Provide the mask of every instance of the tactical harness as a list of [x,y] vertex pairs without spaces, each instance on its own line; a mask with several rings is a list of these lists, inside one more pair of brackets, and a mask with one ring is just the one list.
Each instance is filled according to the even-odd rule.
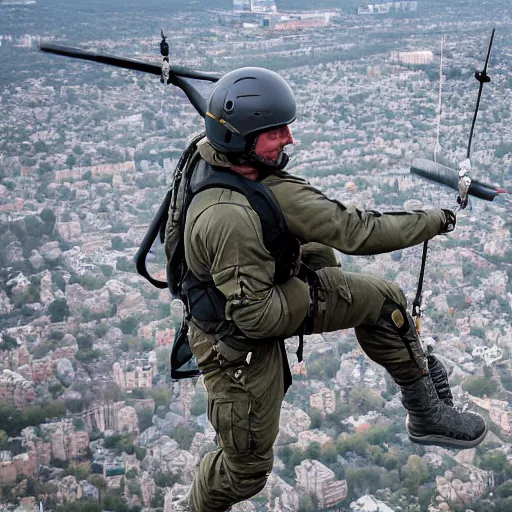
[[[197,143],[205,134],[200,134],[191,142],[182,156],[175,171],[173,184],[152,223],[135,258],[138,272],[158,288],[168,287],[174,298],[179,298],[184,303],[186,312],[181,327],[176,335],[170,357],[171,377],[177,379],[199,376],[200,371],[193,363],[193,357],[188,340],[188,323],[191,319],[204,332],[229,345],[233,337],[244,340],[245,346],[249,349],[263,343],[278,342],[282,352],[286,390],[291,382],[291,376],[284,345],[284,338],[247,339],[233,321],[226,320],[225,314],[226,298],[215,285],[212,279],[202,281],[189,270],[185,261],[184,240],[184,230],[187,210],[194,196],[210,188],[224,188],[240,193],[245,197],[260,219],[264,245],[275,260],[274,284],[282,284],[293,276],[300,256],[300,241],[288,231],[284,216],[278,203],[270,189],[262,183],[249,180],[225,167],[213,166],[202,160],[197,149]],[[153,279],[148,273],[145,266],[145,257],[159,232],[161,241],[173,236],[172,248],[167,247],[167,283]],[[302,362],[303,335],[312,332],[317,299],[317,286],[310,286],[312,308],[296,334],[301,338],[296,356]],[[302,264],[299,277],[311,284],[316,283],[316,274]],[[183,368],[188,362],[188,368]]]

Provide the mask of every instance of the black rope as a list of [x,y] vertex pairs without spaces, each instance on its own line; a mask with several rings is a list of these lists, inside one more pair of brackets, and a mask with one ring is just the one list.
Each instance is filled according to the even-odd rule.
[[480,83],[476,106],[472,122],[466,158],[470,158],[472,140],[476,121],[477,117],[484,84],[490,82],[491,78],[487,74],[487,68],[492,46],[495,32],[493,28],[486,59],[484,68],[482,72],[476,71],[474,75],[479,82]]
[[[477,117],[484,84],[490,82],[491,78],[487,74],[487,69],[494,37],[495,29],[493,29],[492,32],[487,54],[484,68],[482,72],[476,71],[474,76],[480,82],[476,106],[472,122],[466,158],[470,158],[472,138]],[[428,247],[428,241],[425,241],[423,245],[423,249],[421,266],[416,295],[413,302],[412,315],[413,316],[421,317],[421,313],[422,291],[426,262]]]
[[421,312],[420,310],[422,299],[422,291],[426,262],[428,247],[428,241],[425,241],[423,245],[423,249],[421,265],[420,273],[418,283],[416,295],[413,304],[412,316],[420,316]]

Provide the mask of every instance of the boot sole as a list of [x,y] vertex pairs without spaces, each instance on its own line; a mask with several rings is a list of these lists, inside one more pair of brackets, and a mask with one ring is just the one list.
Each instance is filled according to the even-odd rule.
[[485,437],[488,431],[488,426],[486,421],[485,425],[485,431],[477,438],[470,441],[458,440],[436,434],[421,436],[416,436],[410,433],[408,426],[408,418],[407,416],[406,425],[406,429],[409,439],[416,444],[441,446],[440,447],[455,449],[464,449],[473,448],[479,445]]

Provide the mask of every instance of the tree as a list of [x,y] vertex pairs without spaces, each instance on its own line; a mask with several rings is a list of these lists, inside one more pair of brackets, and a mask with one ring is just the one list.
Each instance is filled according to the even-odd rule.
[[365,437],[363,433],[356,433],[339,439],[337,443],[337,450],[339,454],[343,456],[348,452],[354,452],[361,456],[365,456],[369,444]]
[[157,487],[165,488],[166,487],[171,487],[177,482],[179,478],[179,474],[175,475],[169,472],[163,472],[159,471],[154,474],[153,479]]
[[99,493],[99,501],[101,501],[101,496],[103,491],[105,491],[108,487],[106,480],[101,475],[97,474],[93,474],[88,477],[87,481],[92,485],[98,489]]
[[191,403],[190,412],[193,416],[199,416],[205,413],[207,408],[207,397],[205,392],[198,390],[194,396]]
[[93,349],[93,342],[91,336],[88,334],[81,334],[77,336],[76,341],[79,349],[84,351]]
[[151,409],[146,408],[137,410],[138,424],[140,432],[142,432],[152,426],[153,422],[153,413]]
[[119,236],[114,236],[111,240],[111,244],[112,250],[121,251],[124,249],[125,245],[122,238]]
[[471,395],[479,397],[483,397],[485,395],[490,396],[495,393],[497,387],[497,383],[492,379],[488,379],[482,376],[470,376],[463,382],[462,387],[466,391]]
[[319,460],[321,456],[322,449],[320,443],[316,442],[311,442],[308,446],[306,450],[305,454],[308,459]]
[[48,224],[52,224],[55,222],[56,218],[54,211],[50,208],[43,208],[43,209],[39,215],[43,222]]
[[66,299],[62,297],[53,301],[48,307],[48,312],[50,316],[52,322],[61,322],[65,320],[70,314]]
[[18,344],[15,338],[7,334],[3,334],[3,338],[1,338],[2,340],[0,343],[0,350],[10,350],[18,347]]
[[120,328],[123,333],[124,334],[128,335],[133,334],[135,334],[139,321],[133,316],[131,316],[120,321]]
[[320,461],[327,464],[335,463],[337,459],[337,453],[336,446],[332,443],[326,443],[322,448],[321,452]]
[[163,508],[164,504],[164,492],[160,489],[156,489],[156,490],[151,500],[150,504],[151,508]]
[[156,407],[160,406],[169,407],[172,400],[172,397],[170,391],[167,386],[163,385],[159,385],[150,391],[153,399],[154,399]]
[[363,495],[369,493],[373,493],[380,488],[380,481],[383,471],[375,468],[364,468],[346,467],[345,477],[347,481],[347,485],[350,490],[352,496]]
[[496,473],[500,473],[510,468],[511,467],[508,461],[506,456],[503,452],[499,451],[492,451],[485,453],[482,457],[479,465],[482,469],[494,471]]
[[323,417],[321,413],[317,409],[313,409],[309,414],[311,422],[310,425],[310,429],[316,429],[321,428],[323,421]]
[[192,443],[194,437],[198,430],[191,425],[186,427],[182,424],[178,424],[177,426],[172,429],[170,433],[170,437],[178,443],[180,449],[184,450],[188,450]]
[[314,512],[318,511],[318,506],[316,500],[311,494],[307,494],[300,497],[299,502],[299,507],[298,512]]
[[39,167],[39,171],[41,174],[45,174],[53,171],[53,166],[47,162],[40,162]]
[[69,154],[66,159],[66,165],[71,168],[76,165],[76,158],[73,154]]
[[418,487],[428,479],[429,473],[427,464],[422,458],[416,455],[411,455],[408,460],[406,465],[403,466],[402,471],[402,476],[403,476],[405,485],[410,493],[416,495],[418,491]]
[[380,396],[371,390],[364,388],[353,388],[350,392],[349,403],[351,410],[354,412],[362,414],[366,414],[374,410],[381,408],[383,402]]

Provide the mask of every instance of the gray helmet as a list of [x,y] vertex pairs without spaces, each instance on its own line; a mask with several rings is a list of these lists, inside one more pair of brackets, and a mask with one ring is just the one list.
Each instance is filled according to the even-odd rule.
[[210,143],[217,149],[226,154],[240,154],[249,152],[257,135],[264,131],[291,123],[296,119],[296,102],[293,92],[285,80],[278,74],[265,68],[251,67],[244,67],[227,73],[216,83],[207,103],[207,110],[205,118],[206,135]]

